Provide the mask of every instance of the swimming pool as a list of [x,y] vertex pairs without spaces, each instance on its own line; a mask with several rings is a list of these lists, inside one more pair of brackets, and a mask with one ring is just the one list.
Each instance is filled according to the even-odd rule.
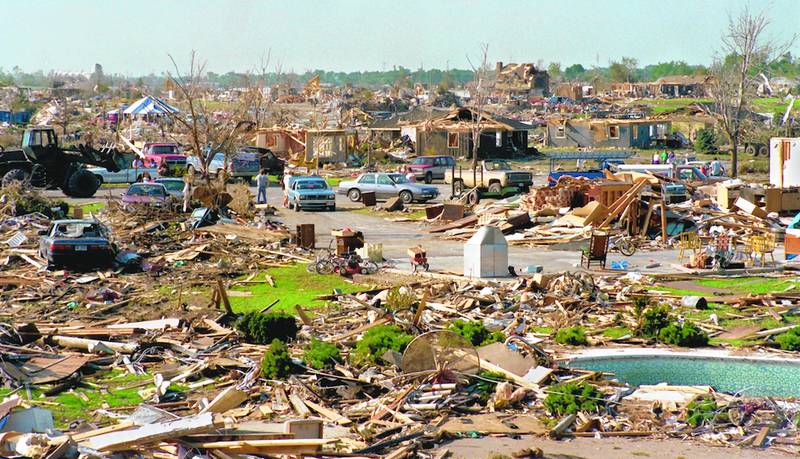
[[608,350],[604,353],[597,349],[590,353],[572,357],[566,362],[568,367],[613,373],[615,378],[633,385],[650,385],[664,382],[673,385],[710,385],[718,391],[754,396],[800,397],[800,360],[772,358],[730,356],[723,352],[710,351],[693,353],[683,353],[664,351]]

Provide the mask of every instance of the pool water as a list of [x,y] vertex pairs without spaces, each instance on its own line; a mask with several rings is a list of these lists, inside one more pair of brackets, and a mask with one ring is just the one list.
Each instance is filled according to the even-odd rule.
[[710,385],[718,391],[756,397],[765,396],[788,397],[800,397],[800,364],[790,361],[740,358],[699,357],[664,355],[634,355],[630,356],[596,357],[579,357],[568,362],[568,367],[613,373],[616,379],[632,385],[650,385],[664,382],[673,385]]

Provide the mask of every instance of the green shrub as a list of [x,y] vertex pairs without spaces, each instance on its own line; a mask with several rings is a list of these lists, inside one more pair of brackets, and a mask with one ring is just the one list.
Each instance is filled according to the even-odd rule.
[[711,397],[704,397],[690,402],[687,406],[686,422],[693,427],[697,427],[713,420],[725,422],[727,421],[727,417],[724,413],[716,414],[717,406],[716,401]]
[[304,362],[310,367],[319,370],[326,368],[331,368],[337,363],[341,363],[341,356],[339,350],[335,345],[321,341],[313,338],[311,342],[307,347],[303,357]]
[[644,311],[639,324],[638,335],[647,338],[657,338],[661,329],[666,327],[671,323],[670,308],[664,304],[659,306],[651,307]]
[[579,412],[599,412],[604,406],[602,394],[593,386],[584,382],[577,383],[568,383],[561,385],[552,387],[549,394],[544,398],[544,407],[552,416],[562,416],[568,414],[573,414]]
[[711,154],[717,151],[716,142],[717,144],[717,137],[713,130],[704,128],[697,130],[696,137],[694,144],[694,148],[697,153]]
[[411,341],[413,337],[405,332],[399,327],[395,325],[379,325],[368,330],[357,343],[353,356],[354,362],[360,364],[381,362],[381,356],[388,350],[394,350],[400,352],[404,351],[406,347]]
[[292,373],[293,366],[292,361],[288,351],[287,345],[282,341],[278,339],[274,339],[267,350],[264,354],[261,363],[261,376],[268,379],[283,379]]
[[659,331],[659,339],[665,343],[685,347],[699,347],[707,345],[709,340],[708,336],[704,331],[700,329],[693,323],[687,321],[681,325],[677,323],[672,323]]
[[454,332],[462,336],[472,343],[473,346],[481,346],[497,342],[502,342],[506,339],[504,335],[501,331],[492,332],[488,330],[482,322],[476,321],[469,321],[458,319],[451,323],[449,329]]
[[386,305],[392,311],[400,311],[407,310],[418,301],[416,295],[412,292],[404,288],[396,287],[390,290],[387,296]]
[[257,344],[267,344],[272,342],[277,339],[285,342],[295,338],[298,330],[297,322],[294,316],[286,313],[269,313],[263,314],[259,312],[248,312],[239,318],[236,323],[236,329],[242,334],[243,338],[246,342]]
[[572,326],[574,327],[563,328],[558,331],[555,336],[555,341],[561,344],[577,346],[583,346],[589,343],[583,328],[579,326]]
[[786,332],[779,335],[776,338],[777,343],[779,344],[781,349],[789,351],[800,351],[800,328],[796,327],[791,329]]

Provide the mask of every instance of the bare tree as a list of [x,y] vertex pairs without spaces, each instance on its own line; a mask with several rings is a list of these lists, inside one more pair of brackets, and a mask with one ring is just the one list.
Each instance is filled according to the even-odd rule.
[[794,42],[794,37],[785,43],[780,44],[763,36],[765,31],[771,20],[762,12],[753,14],[746,6],[737,17],[730,16],[727,28],[722,38],[721,56],[717,58],[712,70],[715,80],[712,88],[716,112],[722,129],[731,143],[731,176],[736,177],[738,170],[738,150],[744,132],[745,120],[751,100],[755,97],[757,76],[753,70],[755,65],[769,62],[782,54]]
[[[228,113],[218,118],[209,107],[204,83],[206,63],[198,60],[195,52],[192,51],[188,71],[182,73],[173,57],[169,55],[175,69],[175,75],[168,73],[169,78],[175,86],[186,110],[170,116],[185,129],[192,147],[193,153],[200,161],[202,176],[208,177],[208,167],[213,157],[213,152],[223,152],[228,157],[235,143],[242,134],[252,129],[255,124],[250,117],[256,96],[254,92],[246,89],[237,103],[232,104]],[[206,148],[211,154],[202,154]],[[246,78],[245,84],[249,82],[251,78]]]
[[472,158],[471,165],[473,172],[473,183],[476,183],[477,158],[480,139],[482,133],[484,129],[484,115],[483,111],[486,100],[486,86],[488,83],[489,70],[488,61],[488,44],[480,44],[480,61],[478,66],[474,65],[467,55],[467,59],[474,73],[475,91],[470,98],[472,113],[471,120],[469,125],[472,143]]

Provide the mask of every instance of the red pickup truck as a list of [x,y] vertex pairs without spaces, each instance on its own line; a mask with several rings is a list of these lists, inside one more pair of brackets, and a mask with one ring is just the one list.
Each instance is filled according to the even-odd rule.
[[149,142],[144,144],[142,151],[145,157],[145,162],[154,161],[157,167],[165,162],[173,175],[181,175],[185,172],[187,165],[187,159],[186,155],[181,154],[179,146],[175,143],[165,143]]

